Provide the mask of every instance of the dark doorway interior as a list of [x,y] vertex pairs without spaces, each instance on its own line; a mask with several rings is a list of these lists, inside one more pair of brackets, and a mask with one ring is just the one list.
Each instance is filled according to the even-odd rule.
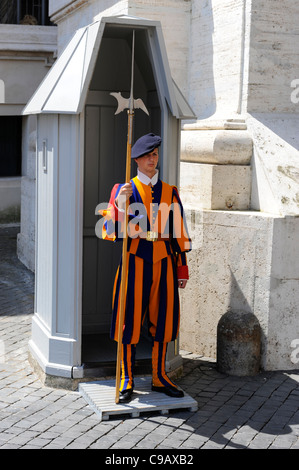
[[22,116],[0,116],[0,177],[4,177],[21,176],[21,156],[22,134]]

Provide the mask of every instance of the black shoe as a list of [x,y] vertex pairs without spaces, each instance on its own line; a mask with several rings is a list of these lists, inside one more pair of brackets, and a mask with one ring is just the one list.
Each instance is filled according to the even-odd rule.
[[175,387],[171,386],[167,387],[161,387],[153,386],[152,384],[152,391],[157,391],[155,392],[163,393],[171,397],[178,398],[180,398],[184,396],[184,395],[183,391],[180,390]]
[[122,391],[119,394],[119,403],[127,403],[131,401],[133,392],[133,388],[129,388],[129,389]]

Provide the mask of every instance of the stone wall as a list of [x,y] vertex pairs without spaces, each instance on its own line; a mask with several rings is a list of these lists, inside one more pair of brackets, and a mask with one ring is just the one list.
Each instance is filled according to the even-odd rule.
[[248,99],[247,110],[251,113],[299,113],[299,106],[291,101],[291,83],[293,79],[299,78],[298,20],[299,14],[299,3],[295,0],[252,0],[251,13],[250,47],[249,60],[248,89]]
[[[53,63],[55,58],[57,45],[57,28],[52,26],[0,24],[0,81],[1,85],[0,102],[0,116],[20,116],[25,105],[35,91]],[[35,189],[33,185],[31,190],[24,186],[25,182],[19,177],[0,178],[0,221],[4,223],[20,221],[20,209],[23,214],[22,219],[26,221],[25,214],[34,202]],[[22,154],[22,170],[25,174],[28,161],[27,149],[23,145]],[[24,252],[27,251],[27,246],[24,246]],[[32,250],[29,242],[28,250]],[[23,140],[27,139],[24,133]]]
[[36,124],[36,116],[29,116],[23,118],[23,133],[22,152],[26,157],[23,162],[23,166],[21,184],[21,221],[20,232],[17,239],[17,251],[19,259],[23,262],[26,267],[33,271],[35,270],[35,209],[36,199],[35,195],[36,191],[36,160],[37,156],[36,149],[36,141],[37,137]]
[[21,189],[21,177],[2,177],[0,180],[0,223],[18,223],[20,219],[20,211]]
[[254,209],[282,215],[299,215],[299,139],[298,135],[299,117],[299,107],[298,100],[294,99],[294,84],[299,77],[298,23],[299,11],[298,2],[284,0],[280,1],[270,0],[252,0],[251,12],[250,45],[248,56],[248,63],[247,92],[244,96],[244,109],[248,114],[247,122],[249,131],[254,141],[252,205]]
[[[261,0],[221,2],[216,1],[192,2],[189,101],[197,112],[198,122],[183,127],[182,137],[181,190],[182,200],[193,214],[191,220],[196,220],[193,236],[196,248],[188,255],[191,275],[188,287],[182,295],[182,322],[180,344],[185,349],[216,358],[216,332],[218,321],[227,310],[252,311],[259,319],[262,329],[262,364],[265,369],[294,368],[299,367],[292,360],[292,346],[299,337],[298,315],[299,297],[297,286],[299,275],[298,262],[299,143],[298,132],[298,104],[291,99],[293,80],[299,77],[298,36],[298,3]],[[242,153],[246,151],[246,139],[239,148],[235,136],[241,122],[244,126],[243,130],[251,143],[251,159],[247,162],[247,169],[241,165]],[[250,189],[242,173],[243,169],[251,174]]]
[[212,0],[200,1],[192,1],[190,40],[189,92],[188,96],[190,104],[196,113],[199,119],[206,119],[216,115],[223,118],[234,117],[239,113],[240,88],[242,85],[241,76],[243,65],[243,53],[242,49],[244,38],[244,2],[240,0]]
[[146,0],[75,0],[71,1],[63,0],[58,1],[54,0],[50,0],[49,3],[51,19],[58,24],[58,51],[61,52],[74,33],[75,30],[92,22],[98,20],[103,16],[126,15],[135,16],[160,21],[162,26],[163,34],[166,45],[171,72],[174,79],[184,94],[188,94],[188,78],[189,44],[190,16],[191,0],[156,0],[152,1]]
[[216,333],[218,321],[228,310],[248,312],[253,312],[257,317],[263,329],[263,362],[265,366],[265,356],[266,340],[268,332],[269,292],[271,271],[273,218],[265,214],[243,212],[203,211],[197,218],[197,223],[191,230],[194,246],[193,251],[188,255],[190,274],[190,279],[186,289],[182,294],[182,319],[180,339],[180,346],[184,349],[193,351],[209,357],[216,357]]
[[56,53],[57,32],[57,28],[50,26],[12,25],[2,24],[0,30],[0,47],[1,79],[3,83],[5,99],[0,104],[0,114],[5,115],[13,114],[20,115],[24,106],[31,97],[53,63],[53,57]]
[[194,247],[193,251],[188,255],[190,274],[190,279],[185,291],[181,293],[182,311],[180,342],[180,347],[208,357],[216,358],[217,326],[220,319],[228,310],[254,313],[260,324],[262,331],[262,367],[267,370],[284,369],[294,369],[299,366],[292,360],[292,345],[299,337],[298,314],[299,303],[298,292],[299,264],[298,260],[299,218],[273,216],[258,212],[250,212],[203,211],[195,216],[196,224],[190,224]]

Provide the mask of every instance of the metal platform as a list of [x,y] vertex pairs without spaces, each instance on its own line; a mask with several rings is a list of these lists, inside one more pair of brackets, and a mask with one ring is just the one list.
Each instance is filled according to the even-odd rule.
[[113,416],[127,414],[131,417],[137,417],[146,412],[157,411],[161,414],[168,414],[169,410],[178,409],[187,409],[191,411],[196,411],[198,406],[196,401],[184,392],[184,397],[180,398],[173,398],[161,393],[151,391],[151,377],[134,378],[135,385],[133,397],[130,403],[124,404],[115,404],[115,380],[111,380],[79,383],[79,392],[100,418],[100,420],[108,420]]

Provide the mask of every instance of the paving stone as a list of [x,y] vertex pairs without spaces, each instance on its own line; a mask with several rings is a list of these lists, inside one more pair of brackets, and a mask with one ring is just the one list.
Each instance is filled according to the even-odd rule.
[[277,436],[273,442],[269,447],[269,449],[290,449],[295,442],[297,442],[297,436],[291,435],[292,434],[288,434],[284,435],[281,435]]

